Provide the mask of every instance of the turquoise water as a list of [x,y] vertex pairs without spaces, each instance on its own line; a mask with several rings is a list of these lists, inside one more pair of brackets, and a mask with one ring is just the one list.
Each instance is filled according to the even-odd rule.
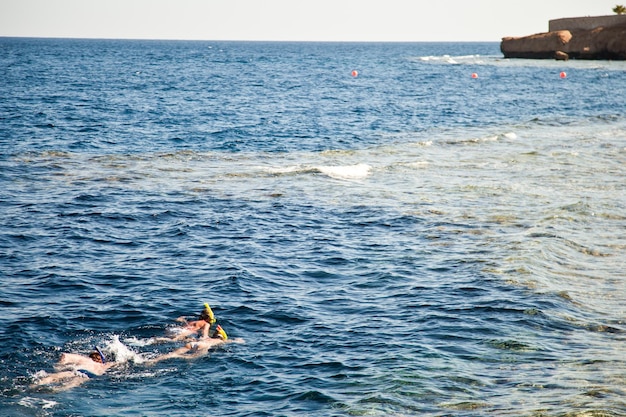
[[[398,44],[183,42],[16,39],[0,39],[1,96],[0,117],[0,411],[7,416],[200,416],[407,416],[411,415],[626,416],[625,310],[626,194],[626,121],[622,91],[626,91],[626,64],[617,62],[503,60],[496,43],[414,43]],[[182,345],[178,343],[152,344],[152,338],[163,335],[180,315],[197,315],[208,301],[228,334],[246,342],[227,345],[193,361],[169,360],[147,367],[142,361]],[[86,353],[96,344],[124,364],[72,390],[57,392],[29,387],[39,371],[51,372],[62,351]]]

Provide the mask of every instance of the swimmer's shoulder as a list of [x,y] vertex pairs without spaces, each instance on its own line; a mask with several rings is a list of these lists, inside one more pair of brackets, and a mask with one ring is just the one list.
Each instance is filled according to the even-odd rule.
[[85,361],[85,359],[90,359],[78,354],[70,353],[62,353],[59,362],[62,363],[76,363]]

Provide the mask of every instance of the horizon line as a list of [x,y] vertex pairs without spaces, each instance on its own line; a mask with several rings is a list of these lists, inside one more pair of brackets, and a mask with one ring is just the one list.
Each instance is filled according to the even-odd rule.
[[215,39],[193,38],[163,38],[141,37],[106,37],[88,36],[84,37],[80,36],[41,36],[31,35],[27,36],[19,35],[0,35],[0,39],[4,38],[21,39],[80,40],[109,40],[132,41],[169,41],[214,42],[256,42],[279,43],[498,43],[502,40],[291,40],[269,39]]

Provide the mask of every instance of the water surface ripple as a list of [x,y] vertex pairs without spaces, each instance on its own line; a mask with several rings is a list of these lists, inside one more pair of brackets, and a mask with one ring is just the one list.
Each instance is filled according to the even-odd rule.
[[[10,416],[192,416],[356,416],[626,416],[626,295],[624,279],[626,252],[626,119],[623,115],[626,65],[615,62],[510,61],[501,59],[497,44],[354,44],[0,39],[0,70],[4,79],[0,105],[0,414]],[[144,343],[165,332],[179,315],[197,315],[204,302],[210,302],[223,328],[246,344],[230,344],[194,361],[170,360],[149,367],[139,362],[178,345]],[[96,343],[127,363],[72,390],[58,393],[28,387],[37,371],[50,371],[62,351],[87,353]]]

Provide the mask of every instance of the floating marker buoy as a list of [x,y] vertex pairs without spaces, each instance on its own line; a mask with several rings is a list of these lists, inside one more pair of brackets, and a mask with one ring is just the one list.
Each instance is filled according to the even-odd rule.
[[564,78],[568,77],[567,76],[566,72],[562,71],[561,73],[560,71],[560,78],[564,79]]
[[351,74],[353,77],[357,77],[358,75],[358,71],[356,70],[352,70]]
[[471,74],[471,78],[476,79],[478,78],[478,74],[474,72],[474,73]]

